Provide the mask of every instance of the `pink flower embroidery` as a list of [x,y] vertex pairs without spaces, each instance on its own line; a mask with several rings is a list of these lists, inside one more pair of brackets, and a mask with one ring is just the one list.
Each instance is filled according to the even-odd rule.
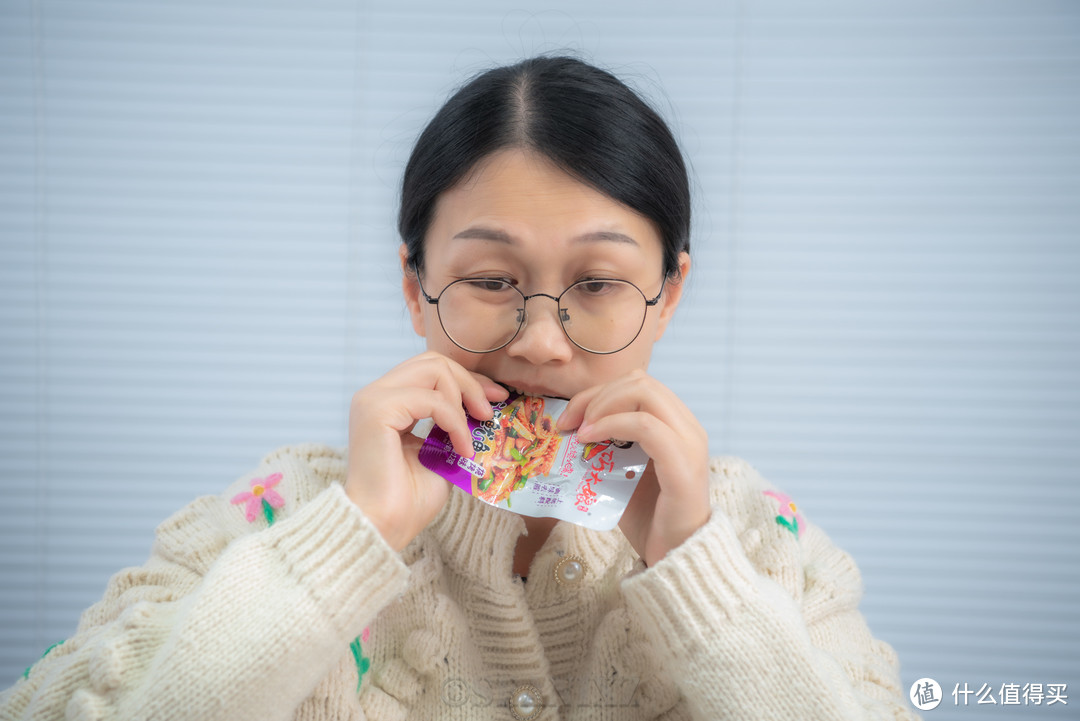
[[251,491],[243,491],[232,498],[231,503],[235,504],[246,503],[245,514],[247,521],[252,522],[256,519],[261,508],[269,526],[275,521],[273,510],[281,508],[285,503],[284,498],[277,492],[273,488],[282,480],[283,474],[275,472],[264,479],[255,478],[250,481]]
[[776,522],[781,525],[787,528],[798,538],[800,534],[804,522],[803,518],[794,502],[788,495],[767,489],[763,494],[773,497],[778,503],[778,511],[781,515],[776,516]]

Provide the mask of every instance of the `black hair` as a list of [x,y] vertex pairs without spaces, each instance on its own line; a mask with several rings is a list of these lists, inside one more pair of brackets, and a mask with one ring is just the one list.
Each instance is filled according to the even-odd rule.
[[673,135],[661,117],[632,90],[612,74],[572,57],[538,57],[483,72],[464,85],[446,102],[422,132],[405,167],[397,228],[407,248],[406,268],[415,271],[423,270],[424,238],[432,220],[437,197],[463,179],[478,162],[498,150],[516,147],[538,152],[577,179],[652,220],[663,242],[665,275],[678,276],[678,253],[689,250],[691,203],[686,166]]

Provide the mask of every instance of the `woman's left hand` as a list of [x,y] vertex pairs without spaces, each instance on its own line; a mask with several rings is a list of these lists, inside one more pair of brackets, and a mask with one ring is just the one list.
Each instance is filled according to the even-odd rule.
[[669,389],[643,371],[635,371],[626,376],[581,392],[573,397],[558,420],[559,430],[577,429],[581,442],[594,442],[613,438],[638,442],[651,460],[619,523],[620,528],[637,553],[650,567],[688,538],[709,519],[710,511],[707,434],[688,407]]

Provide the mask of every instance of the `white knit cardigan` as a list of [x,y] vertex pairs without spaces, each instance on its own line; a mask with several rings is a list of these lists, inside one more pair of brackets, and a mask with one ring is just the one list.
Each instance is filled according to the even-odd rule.
[[[535,557],[526,582],[511,573],[515,542],[525,530],[520,516],[484,504],[455,489],[441,514],[403,553],[395,553],[341,489],[347,463],[343,451],[314,444],[280,448],[219,497],[201,497],[160,525],[152,555],[144,566],[122,570],[110,582],[103,599],[84,613],[75,636],[53,649],[0,698],[1,718],[297,720],[350,719],[527,719],[530,709],[513,702],[523,690],[533,697],[535,719],[764,719],[916,719],[899,685],[897,657],[889,645],[872,637],[858,609],[862,580],[850,556],[834,547],[822,531],[803,519],[796,529],[791,506],[746,463],[730,457],[712,461],[712,516],[704,528],[647,570],[619,531],[599,532],[560,522]],[[278,472],[282,506],[249,522],[235,495]],[[565,563],[576,559],[584,573],[565,574]]]

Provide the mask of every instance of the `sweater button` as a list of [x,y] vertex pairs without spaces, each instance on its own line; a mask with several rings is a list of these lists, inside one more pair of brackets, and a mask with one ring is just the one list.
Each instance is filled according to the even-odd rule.
[[537,688],[530,684],[522,684],[512,694],[509,701],[510,714],[518,721],[531,721],[539,716],[544,707],[542,696]]
[[554,577],[557,583],[562,586],[575,586],[581,583],[588,569],[587,565],[581,557],[573,555],[568,555],[561,558],[554,567]]

